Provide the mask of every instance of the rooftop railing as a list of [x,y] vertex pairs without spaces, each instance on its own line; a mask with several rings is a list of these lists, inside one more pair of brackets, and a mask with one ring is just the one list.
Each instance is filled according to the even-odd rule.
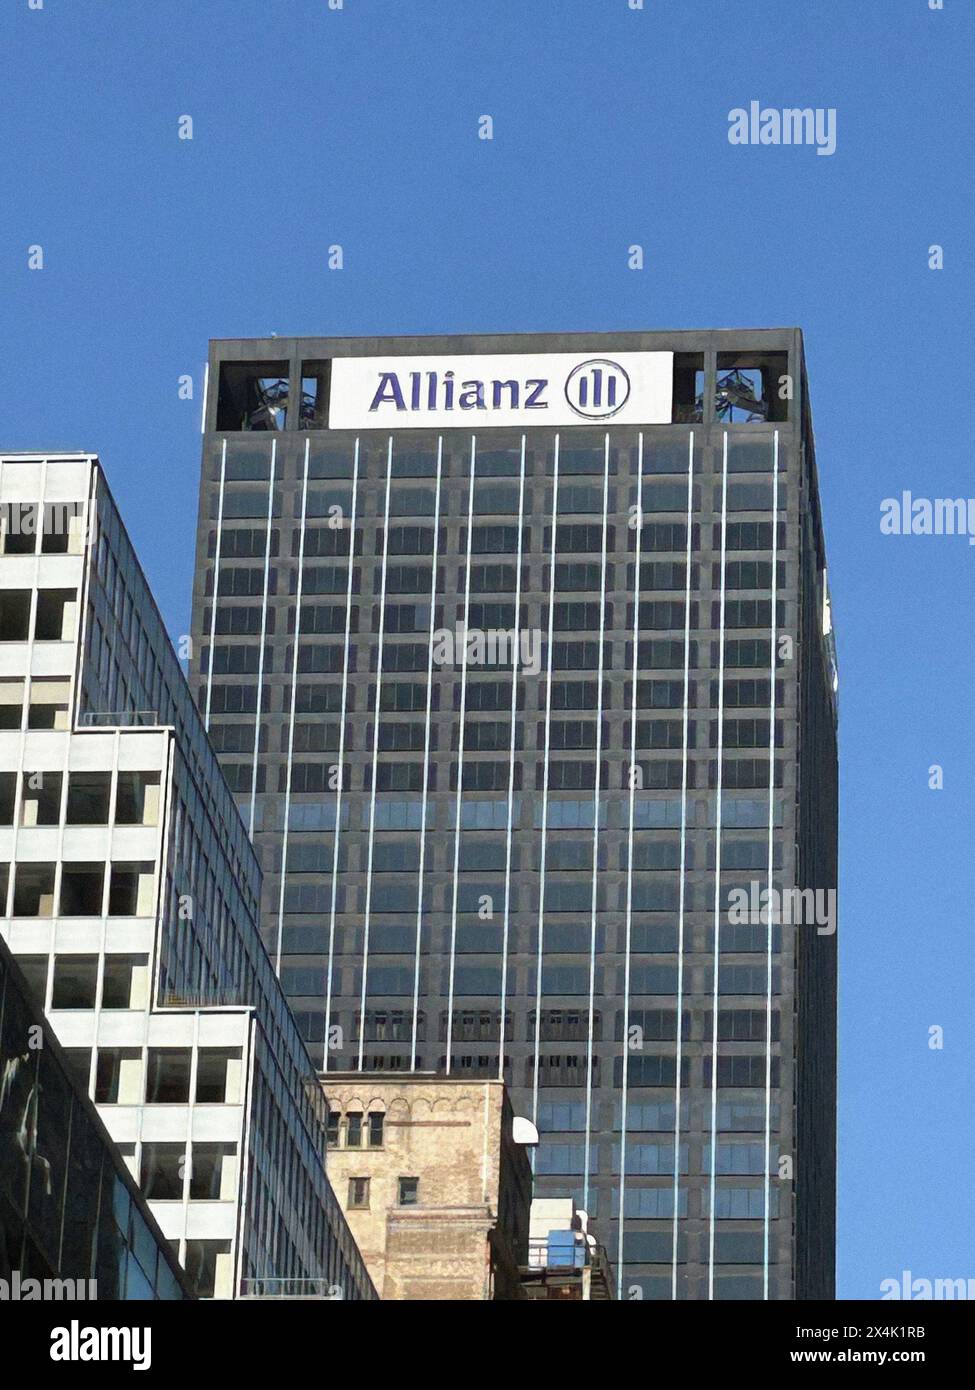
[[89,711],[83,714],[81,724],[85,727],[154,727],[160,724],[158,711],[150,710],[124,710],[111,712]]
[[346,1296],[342,1285],[331,1284],[325,1279],[271,1278],[246,1278],[241,1281],[240,1297],[254,1299],[318,1299],[332,1301],[340,1301]]

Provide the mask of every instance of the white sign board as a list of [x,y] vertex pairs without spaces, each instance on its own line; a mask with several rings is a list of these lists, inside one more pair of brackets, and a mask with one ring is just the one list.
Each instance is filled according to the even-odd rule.
[[595,353],[495,354],[460,356],[428,356],[352,357],[332,359],[328,428],[346,430],[438,427],[477,430],[490,427],[560,427],[608,422],[637,426],[672,422],[673,353],[669,352],[622,352],[601,356]]

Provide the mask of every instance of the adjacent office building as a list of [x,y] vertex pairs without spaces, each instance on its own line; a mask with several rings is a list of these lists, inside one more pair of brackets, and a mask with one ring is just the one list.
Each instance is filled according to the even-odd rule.
[[325,1110],[312,1066],[258,932],[261,872],[96,457],[79,454],[0,456],[0,880],[4,913],[0,929],[85,1091],[90,1095],[196,1292],[223,1297],[287,1293],[335,1298],[372,1298],[376,1294],[325,1175]]
[[260,928],[315,1064],[323,1074],[398,1070],[507,1080],[516,1111],[537,1123],[536,1196],[571,1197],[597,1224],[622,1298],[831,1298],[834,1238],[837,770],[835,657],[802,334],[795,330],[701,332],[230,341],[210,346],[194,606],[192,689],[265,872]]

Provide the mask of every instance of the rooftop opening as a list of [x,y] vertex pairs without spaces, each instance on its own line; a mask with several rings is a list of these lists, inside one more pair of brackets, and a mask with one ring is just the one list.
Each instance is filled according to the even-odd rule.
[[675,423],[691,423],[704,421],[705,378],[703,353],[675,353],[673,363],[673,381],[672,418]]
[[286,429],[290,392],[289,365],[287,361],[266,361],[262,362],[223,362],[220,367],[216,428],[221,431],[278,431]]
[[302,362],[302,383],[299,428],[315,430],[326,428],[327,390],[329,363],[323,360],[311,360]]
[[743,352],[739,353],[719,353],[717,357],[717,375],[715,393],[715,415],[718,420],[727,423],[781,422],[788,419],[789,398],[792,393],[788,373],[788,354],[784,352]]

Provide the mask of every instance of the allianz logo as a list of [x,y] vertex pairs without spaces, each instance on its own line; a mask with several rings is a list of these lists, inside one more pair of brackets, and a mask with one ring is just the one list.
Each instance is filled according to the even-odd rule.
[[[369,408],[371,414],[386,406],[400,413],[422,413],[462,411],[545,411],[553,405],[560,384],[544,377],[458,380],[454,371],[382,371]],[[574,413],[585,419],[604,420],[616,415],[626,403],[632,389],[629,376],[623,367],[610,359],[596,358],[583,361],[572,368],[561,387],[564,398]]]

